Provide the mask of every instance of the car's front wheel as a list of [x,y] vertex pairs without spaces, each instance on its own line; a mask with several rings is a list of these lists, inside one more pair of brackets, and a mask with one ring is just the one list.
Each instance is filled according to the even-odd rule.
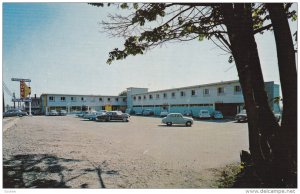
[[186,124],[187,127],[190,127],[192,125],[191,121],[187,121]]
[[167,122],[167,124],[166,122],[167,126],[172,126],[172,122]]

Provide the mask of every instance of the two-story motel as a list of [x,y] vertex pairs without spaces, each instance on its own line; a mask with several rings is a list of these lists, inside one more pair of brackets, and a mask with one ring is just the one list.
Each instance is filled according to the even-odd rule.
[[[112,96],[90,95],[48,94],[41,94],[42,113],[46,113],[53,109],[63,109],[69,112],[80,111],[85,106],[95,110],[127,110],[132,112],[139,113],[146,109],[151,109],[158,116],[162,111],[177,112],[184,114],[191,114],[196,117],[201,109],[205,109],[210,111],[219,110],[226,116],[232,116],[240,112],[244,105],[244,100],[240,84],[238,80],[233,81],[230,81],[206,84],[185,87],[168,89],[155,91],[148,91],[148,88],[139,88],[133,87],[127,88],[127,96]],[[279,85],[273,82],[265,82],[265,90],[268,96],[271,108],[277,112],[279,108],[277,104],[274,104],[272,99],[279,96]]]

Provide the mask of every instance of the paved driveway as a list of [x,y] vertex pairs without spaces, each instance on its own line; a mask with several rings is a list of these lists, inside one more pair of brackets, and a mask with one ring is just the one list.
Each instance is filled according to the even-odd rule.
[[162,125],[160,118],[146,117],[131,117],[131,122],[100,122],[88,121],[69,116],[48,117],[44,116],[22,117],[17,123],[3,133],[4,174],[7,178],[4,187],[59,187],[82,188],[99,188],[103,187],[112,188],[201,188],[216,187],[216,169],[239,161],[239,151],[248,149],[248,140],[247,123],[200,121],[196,121],[192,127],[178,126],[169,127]]

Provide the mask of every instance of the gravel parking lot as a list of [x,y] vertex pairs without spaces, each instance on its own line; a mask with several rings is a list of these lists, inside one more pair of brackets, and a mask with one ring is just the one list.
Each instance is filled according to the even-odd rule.
[[[3,145],[4,187],[8,188],[15,187],[33,187],[100,188],[207,188],[216,187],[217,174],[219,169],[229,164],[239,162],[239,151],[248,149],[248,138],[247,123],[236,123],[232,121],[196,121],[192,127],[178,126],[167,127],[161,123],[161,118],[131,116],[130,122],[103,122],[87,121],[71,116],[34,116],[19,118],[16,123],[3,131]],[[10,122],[4,119],[4,123]]]

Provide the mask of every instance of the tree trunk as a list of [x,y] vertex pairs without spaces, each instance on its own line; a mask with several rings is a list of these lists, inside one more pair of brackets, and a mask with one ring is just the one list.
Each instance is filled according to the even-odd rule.
[[265,90],[262,72],[253,30],[253,25],[251,13],[251,4],[244,4],[239,3],[235,4],[221,4],[221,10],[227,30],[232,49],[232,53],[235,60],[242,89],[248,117],[249,135],[249,147],[253,162],[255,166],[256,172],[263,181],[265,187],[277,187],[281,176],[272,176],[274,175],[272,167],[273,156],[272,152],[273,152],[275,142],[273,137],[275,133],[280,128],[268,103],[268,99]]
[[266,4],[269,12],[273,27],[275,38],[277,50],[278,65],[279,69],[281,85],[282,86],[283,106],[281,129],[278,133],[278,137],[277,144],[278,150],[275,154],[279,155],[275,158],[283,160],[277,160],[277,166],[278,170],[284,174],[283,181],[287,187],[297,187],[297,174],[296,176],[297,168],[297,72],[296,68],[295,53],[291,33],[288,22],[287,17],[285,13],[283,4],[279,3],[274,3],[270,4]]

